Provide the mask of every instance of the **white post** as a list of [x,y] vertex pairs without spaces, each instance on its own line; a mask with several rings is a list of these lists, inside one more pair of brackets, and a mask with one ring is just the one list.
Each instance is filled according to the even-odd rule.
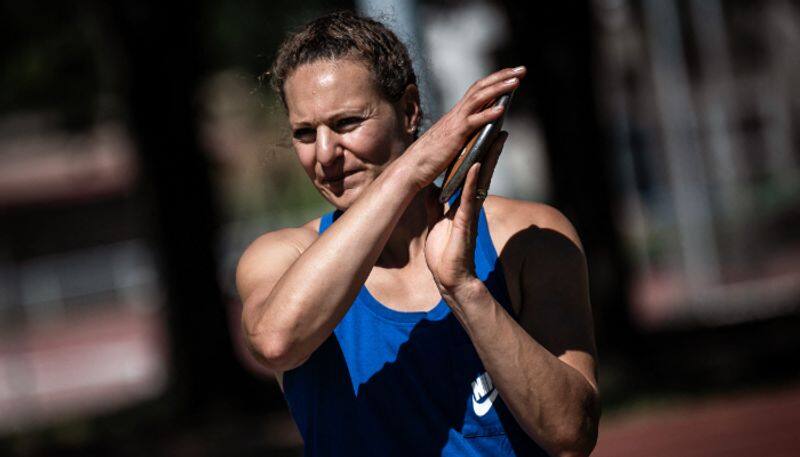
[[440,108],[431,81],[430,70],[426,63],[425,48],[421,38],[417,4],[416,0],[357,0],[356,3],[358,11],[389,26],[398,37],[408,48],[417,76],[419,89],[421,97],[421,103],[424,115],[421,131],[425,130],[437,119],[441,116]]
[[678,14],[674,0],[645,0],[643,4],[646,34],[648,38],[657,112],[660,120],[669,185],[677,219],[679,247],[682,258],[686,282],[692,292],[715,282],[719,279],[717,248],[712,225],[711,207],[707,188],[705,167],[697,139],[697,122],[691,98],[689,81],[683,56],[683,48]]

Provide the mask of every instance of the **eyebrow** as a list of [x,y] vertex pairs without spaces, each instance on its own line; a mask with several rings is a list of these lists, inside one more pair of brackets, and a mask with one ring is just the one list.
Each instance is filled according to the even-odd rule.
[[[368,111],[370,111],[370,106],[360,108],[345,108],[335,112],[323,120],[326,124],[327,123],[351,116],[365,116]],[[293,128],[299,128],[308,127],[312,125],[311,121],[304,120],[292,122],[290,118],[290,123]]]

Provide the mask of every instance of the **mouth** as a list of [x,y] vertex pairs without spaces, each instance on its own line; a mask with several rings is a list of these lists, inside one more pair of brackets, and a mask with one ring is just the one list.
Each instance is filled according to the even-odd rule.
[[361,171],[362,170],[351,170],[340,174],[325,176],[322,177],[321,182],[324,184],[339,184],[343,182],[345,178]]

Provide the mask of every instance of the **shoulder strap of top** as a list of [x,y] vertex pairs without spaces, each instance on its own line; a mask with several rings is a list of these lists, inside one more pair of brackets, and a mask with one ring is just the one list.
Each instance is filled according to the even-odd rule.
[[[483,261],[483,267],[492,270],[497,262],[497,252],[492,242],[492,238],[489,232],[489,224],[486,220],[486,211],[481,207],[480,215],[478,218],[478,236],[475,242],[478,252],[475,258]],[[461,197],[461,188],[448,199],[448,205],[453,206]]]
[[336,210],[325,214],[321,217],[319,226],[318,233],[323,233],[343,212]]
[[[478,252],[476,254],[476,268],[490,271],[494,269],[498,258],[498,254],[492,242],[488,226],[485,210],[481,208],[479,216],[478,227],[478,232],[476,242],[476,248]],[[456,203],[461,196],[462,190],[458,189],[450,198],[448,202],[450,206]]]
[[[475,263],[476,272],[487,284],[492,292],[501,304],[510,311],[510,303],[507,297],[506,284],[503,275],[502,267],[498,261],[498,254],[491,238],[485,211],[482,207],[481,209],[478,222],[478,230],[476,242]],[[320,218],[319,233],[321,234],[334,223],[343,212],[336,210],[325,214]]]
[[493,244],[489,230],[485,209],[481,208],[479,216],[476,244],[476,248],[480,250],[480,256],[486,261],[487,265],[493,268],[497,262],[498,254]]
[[506,310],[512,316],[517,317],[512,307],[502,266],[500,263],[496,249],[492,241],[485,211],[482,207],[479,215],[476,245],[476,251],[474,256],[476,272],[486,285],[490,292],[494,297]]
[[[494,268],[498,258],[498,254],[493,244],[489,230],[485,211],[482,207],[479,215],[477,239],[475,244],[478,251],[476,258],[482,265],[486,269],[490,270]],[[325,214],[321,217],[318,232],[323,233],[343,212],[336,210]]]

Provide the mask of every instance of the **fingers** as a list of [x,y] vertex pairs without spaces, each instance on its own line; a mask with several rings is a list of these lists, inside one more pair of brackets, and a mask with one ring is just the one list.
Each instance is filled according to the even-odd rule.
[[503,114],[506,108],[490,106],[495,100],[505,93],[510,93],[519,86],[521,78],[525,76],[527,70],[523,67],[505,69],[492,74],[476,82],[458,103],[412,144],[411,149],[420,153],[405,154],[405,157],[415,157],[419,162],[418,182],[421,188],[433,181],[447,166],[476,130],[499,119]]
[[516,77],[505,79],[483,88],[466,96],[464,101],[463,108],[466,112],[473,113],[478,111],[482,111],[489,107],[495,99],[504,94],[512,91],[518,87],[520,83],[520,78]]
[[444,216],[460,224],[464,222],[469,226],[470,215],[465,217],[463,213],[472,214],[478,206],[475,205],[476,185],[482,164],[478,162],[471,166],[467,174],[459,197],[446,211]]
[[499,118],[505,109],[492,106],[494,101],[502,95],[511,92],[519,87],[521,79],[526,73],[525,67],[503,69],[486,77],[473,84],[456,107],[460,115],[466,117],[466,122],[463,126],[463,130],[468,134],[480,127]]
[[497,106],[467,116],[466,129],[467,134],[471,134],[479,128],[487,124],[500,118],[505,110],[503,106]]
[[459,207],[456,212],[454,221],[467,230],[472,227],[474,220],[474,216],[481,207],[482,202],[476,198],[477,192],[477,184],[482,166],[483,165],[479,162],[471,166],[468,171],[462,191]]
[[499,157],[508,135],[507,131],[501,131],[495,139],[482,162],[475,163],[468,171],[461,193],[460,199],[447,211],[448,217],[460,223],[465,227],[471,226],[475,219],[475,216],[483,205],[485,198],[477,198],[479,188],[484,192],[488,192],[492,176],[498,161]]
[[490,149],[482,162],[481,172],[480,173],[477,184],[477,189],[481,189],[488,191],[495,168],[499,159],[500,154],[508,137],[508,133],[502,130],[492,144]]
[[493,142],[491,148],[482,162],[475,163],[470,169],[467,174],[460,198],[455,208],[451,208],[455,220],[463,227],[471,227],[474,223],[477,215],[485,200],[485,193],[483,198],[477,198],[479,189],[484,192],[488,192],[492,176],[504,144],[508,136],[508,132],[502,131]]
[[523,78],[525,76],[527,69],[523,66],[513,68],[505,68],[477,81],[471,86],[466,95],[470,95],[471,92],[477,92],[487,87],[495,84],[515,77],[519,79]]

